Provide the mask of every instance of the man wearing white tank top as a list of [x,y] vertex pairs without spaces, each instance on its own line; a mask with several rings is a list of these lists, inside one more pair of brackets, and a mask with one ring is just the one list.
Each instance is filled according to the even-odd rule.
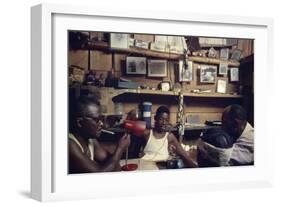
[[160,106],[157,110],[154,119],[155,121],[154,128],[150,130],[145,130],[144,134],[144,138],[146,142],[145,146],[143,151],[144,155],[141,159],[152,161],[164,161],[168,160],[169,156],[169,148],[173,149],[180,157],[182,157],[187,167],[194,167],[194,163],[189,156],[186,151],[182,148],[177,139],[173,133],[169,132],[170,125],[169,121],[170,115],[169,109],[165,106]]

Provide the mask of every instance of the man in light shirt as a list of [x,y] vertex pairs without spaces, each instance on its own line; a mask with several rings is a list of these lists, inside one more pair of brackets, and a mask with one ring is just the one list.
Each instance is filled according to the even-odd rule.
[[223,113],[222,118],[222,128],[230,135],[234,137],[234,142],[233,149],[230,160],[229,165],[254,165],[254,128],[247,122],[247,118],[246,111],[239,105],[231,105],[226,107]]

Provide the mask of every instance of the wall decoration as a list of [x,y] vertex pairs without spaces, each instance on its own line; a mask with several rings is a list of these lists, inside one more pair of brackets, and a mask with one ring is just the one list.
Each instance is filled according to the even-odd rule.
[[149,59],[148,62],[148,76],[151,77],[166,77],[167,75],[167,60],[155,60]]
[[219,75],[227,75],[228,69],[228,64],[226,63],[222,63],[222,61],[219,65]]
[[229,49],[228,48],[224,48],[220,50],[220,59],[224,60],[228,60],[229,58]]
[[232,51],[232,54],[230,60],[232,60],[239,61],[241,57],[242,53],[242,50],[238,49],[236,49]]
[[128,34],[120,33],[110,33],[110,47],[113,48],[120,48],[127,49],[129,46],[129,36]]
[[193,65],[192,61],[188,61],[187,64],[182,60],[180,60],[179,63],[179,81],[182,82],[190,81],[192,80],[193,72]]
[[218,80],[217,83],[217,92],[220,93],[226,93],[226,91],[227,81],[225,80]]
[[215,82],[217,75],[217,66],[213,65],[200,65],[200,82],[203,83],[215,83]]
[[126,74],[146,74],[146,58],[144,57],[132,57],[130,56],[126,58]]
[[239,68],[235,67],[236,68],[230,68],[230,80],[231,82],[235,82],[239,81]]

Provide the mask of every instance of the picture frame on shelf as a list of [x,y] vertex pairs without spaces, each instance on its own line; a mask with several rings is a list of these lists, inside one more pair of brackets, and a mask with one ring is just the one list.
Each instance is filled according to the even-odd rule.
[[242,53],[242,50],[240,49],[234,49],[232,52],[230,60],[236,61],[240,61]]
[[110,47],[113,48],[125,49],[129,48],[129,35],[124,33],[110,33]]
[[200,65],[200,83],[215,83],[217,76],[217,66],[215,65]]
[[[172,193],[187,193],[197,191],[211,191],[225,189],[231,190],[245,188],[272,187],[273,161],[271,157],[274,156],[273,145],[274,135],[271,131],[271,121],[267,115],[272,107],[270,94],[265,102],[264,97],[273,87],[272,79],[263,77],[274,75],[273,63],[273,43],[272,39],[273,21],[267,18],[239,17],[222,15],[208,15],[172,12],[168,14],[155,11],[135,11],[120,8],[116,10],[85,6],[71,5],[41,4],[33,7],[31,11],[31,111],[31,198],[41,201],[49,201],[102,198],[137,195],[166,194],[172,189]],[[221,35],[222,29],[225,37],[247,38],[255,40],[255,75],[256,79],[255,86],[255,125],[262,125],[255,134],[255,138],[265,140],[255,142],[255,166],[222,168],[190,169],[186,168],[178,170],[165,171],[116,173],[116,172],[74,175],[68,174],[68,123],[68,111],[67,104],[68,100],[67,55],[68,42],[66,33],[70,30],[93,31],[103,31],[123,33],[133,32],[138,33],[160,33],[166,35],[191,34],[197,36],[211,36],[216,37]],[[153,179],[153,187],[147,187],[147,181]],[[126,48],[125,44],[116,45],[116,48]],[[197,98],[202,94],[192,94]],[[108,52],[114,48],[109,46]],[[237,34],[237,28],[241,31]]]
[[157,59],[148,59],[147,62],[148,73],[148,77],[166,77],[167,75],[167,64],[168,64],[167,60]]
[[229,58],[229,48],[222,48],[220,51],[220,59],[223,60],[228,60]]
[[146,57],[135,57],[130,56],[126,57],[126,74],[134,74],[138,75],[139,74],[143,75],[146,74]]
[[220,93],[225,94],[226,93],[227,85],[227,81],[225,80],[219,79],[217,82],[217,93]]

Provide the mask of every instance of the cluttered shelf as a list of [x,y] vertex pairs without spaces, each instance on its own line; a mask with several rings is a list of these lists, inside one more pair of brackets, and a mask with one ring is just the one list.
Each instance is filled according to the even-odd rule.
[[[123,89],[105,88],[101,88],[101,90],[105,90],[106,93],[112,95],[112,97],[116,97],[120,95],[138,94],[141,95],[157,95],[174,96],[178,96],[180,92],[170,91],[153,90],[147,89]],[[185,97],[193,97],[212,98],[243,98],[243,95],[234,94],[230,94],[212,93],[202,93],[182,92],[182,95]],[[92,86],[87,86],[87,88],[91,87]]]
[[[108,95],[112,98],[117,97],[121,95],[130,95],[134,94],[143,95],[154,95],[173,96],[179,96],[179,92],[171,91],[152,90],[150,89],[117,89],[109,87],[101,87],[103,88],[98,88],[101,92]],[[217,93],[193,92],[182,92],[183,97],[188,97],[217,98],[237,98],[235,99],[243,98],[243,95],[235,94],[227,94]],[[92,88],[96,88],[98,87],[86,85],[81,87],[81,89],[91,90]]]
[[[131,47],[129,49],[119,48],[111,48],[108,43],[104,42],[96,42],[91,44],[84,47],[83,48],[83,49],[92,50],[100,50],[110,52],[128,53],[132,53],[151,57],[160,58],[171,60],[175,60],[182,59],[184,58],[183,54],[168,53],[168,52],[155,51],[141,48]],[[221,63],[226,63],[230,66],[239,67],[240,63],[238,61],[230,60],[223,60],[215,58],[204,57],[196,56],[191,56],[190,55],[189,60],[200,63],[212,64],[216,64],[218,65]]]

